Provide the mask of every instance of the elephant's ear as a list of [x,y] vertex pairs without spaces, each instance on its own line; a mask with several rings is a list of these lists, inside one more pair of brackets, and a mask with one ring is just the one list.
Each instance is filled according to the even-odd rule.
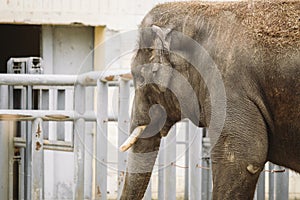
[[157,39],[155,41],[156,44],[155,47],[157,50],[165,50],[169,51],[170,49],[170,44],[171,40],[169,36],[168,38],[169,33],[173,30],[172,29],[162,28],[158,26],[154,25],[152,25],[151,30],[156,33],[157,37]]

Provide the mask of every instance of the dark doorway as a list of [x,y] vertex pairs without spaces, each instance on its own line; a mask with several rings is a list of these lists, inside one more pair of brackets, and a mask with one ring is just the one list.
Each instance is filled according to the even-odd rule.
[[[0,24],[0,73],[7,73],[7,61],[12,57],[30,57],[34,56],[39,57],[40,55],[40,46],[41,26],[35,25],[20,25],[4,24]],[[20,170],[18,161],[16,160],[13,164],[13,199],[19,199],[20,196],[19,191],[19,172]],[[21,109],[21,89],[13,89],[13,109]],[[17,122],[16,127],[16,131],[13,136],[21,137],[21,126],[20,122]],[[20,152],[19,149],[15,148],[15,157],[20,156]]]
[[40,56],[40,42],[41,26],[35,25],[19,25],[5,24],[1,24],[0,27],[0,73],[7,73],[7,67],[6,67],[8,59],[12,57],[21,57]]

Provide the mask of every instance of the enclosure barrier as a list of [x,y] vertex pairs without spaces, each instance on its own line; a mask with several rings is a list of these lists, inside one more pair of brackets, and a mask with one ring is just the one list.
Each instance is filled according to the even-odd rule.
[[[130,120],[129,112],[130,102],[130,90],[132,83],[127,70],[122,71],[92,72],[77,76],[69,75],[32,75],[0,74],[0,91],[1,89],[0,107],[1,133],[0,137],[1,165],[4,166],[0,172],[0,176],[8,182],[1,182],[1,193],[5,199],[15,199],[15,188],[18,188],[17,195],[18,199],[44,199],[44,150],[74,152],[74,180],[73,199],[107,199],[107,177],[108,149],[107,145],[108,129],[108,122],[118,121],[118,145],[120,146],[127,138]],[[185,137],[183,142],[176,139],[177,126],[173,127],[167,137],[162,140],[160,151],[156,165],[158,177],[157,190],[157,199],[176,199],[176,169],[184,169],[184,199],[211,199],[212,187],[209,150],[210,146],[209,138],[205,137],[205,130],[195,126],[185,119],[181,124],[184,128]],[[269,170],[265,171],[269,173],[269,199],[288,199],[288,172],[270,164]],[[109,100],[108,89],[113,86],[119,88],[119,101],[118,116],[109,116],[108,107]],[[118,152],[118,194],[120,195],[124,182],[127,158],[127,153]],[[97,105],[95,109],[86,110],[86,98],[88,87],[95,88]],[[262,172],[255,199],[265,199],[265,174]],[[181,145],[185,148],[184,154],[185,164],[181,166],[176,162],[178,158],[175,150]],[[87,122],[95,123],[96,133],[92,136],[86,134]],[[151,183],[145,195],[145,199],[153,199]],[[94,153],[91,158],[87,159],[87,147],[94,146],[95,150],[89,150]],[[70,122],[71,126],[56,124],[51,122]],[[19,108],[16,108],[16,96],[20,98]],[[62,96],[65,100],[65,106],[60,107]],[[14,171],[14,165],[17,161],[19,172]],[[68,127],[72,129],[71,134],[67,134]],[[17,186],[13,179],[18,176]],[[50,96],[54,96],[56,101],[51,100]],[[19,91],[18,96],[15,91]]]

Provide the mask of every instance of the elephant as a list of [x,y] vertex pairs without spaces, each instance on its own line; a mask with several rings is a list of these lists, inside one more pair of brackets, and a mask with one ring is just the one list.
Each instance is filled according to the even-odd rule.
[[300,173],[300,40],[299,18],[300,14],[300,0],[276,0],[274,1],[234,2],[219,3],[194,1],[190,2],[176,2],[160,4],[154,7],[144,18],[140,24],[138,46],[131,64],[131,72],[133,76],[135,89],[130,126],[130,136],[120,148],[122,152],[130,149],[128,153],[128,163],[124,185],[120,200],[136,200],[143,199],[160,146],[161,138],[166,136],[173,125],[186,118],[199,127],[207,127],[212,142],[211,155],[213,182],[213,199],[253,199],[257,181],[267,161],[286,167]]

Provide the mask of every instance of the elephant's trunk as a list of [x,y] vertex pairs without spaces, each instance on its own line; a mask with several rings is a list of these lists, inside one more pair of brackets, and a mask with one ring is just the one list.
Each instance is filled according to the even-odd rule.
[[162,106],[155,104],[149,104],[148,96],[144,94],[148,92],[144,88],[136,90],[131,118],[130,136],[121,147],[120,150],[123,151],[130,149],[128,153],[128,161],[125,182],[120,200],[141,200],[143,197],[148,185],[158,152],[162,135],[166,135],[171,127],[174,123],[168,120],[166,111]]
[[155,136],[148,138],[140,138],[133,144],[128,156],[128,163],[126,175],[125,182],[121,198],[121,200],[141,200],[143,197],[148,185],[158,152],[160,144],[161,138],[160,134],[156,134]]

